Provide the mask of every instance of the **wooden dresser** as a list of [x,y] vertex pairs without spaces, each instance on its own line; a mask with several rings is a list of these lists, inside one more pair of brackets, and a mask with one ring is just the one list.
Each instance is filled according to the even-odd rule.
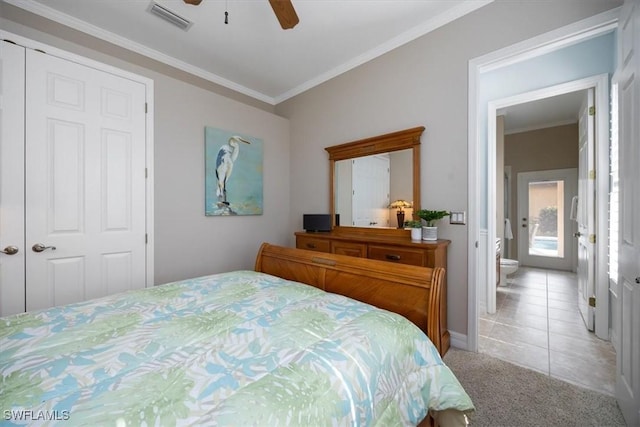
[[[426,267],[441,267],[447,270],[447,248],[450,243],[450,240],[437,240],[433,242],[411,240],[408,233],[401,233],[402,229],[395,235],[351,232],[340,229],[343,231],[321,232],[296,232],[296,248],[328,253],[332,253]],[[441,324],[442,326],[441,337],[444,353],[449,348],[450,338],[447,326],[447,281],[446,274],[443,281],[442,298]]]

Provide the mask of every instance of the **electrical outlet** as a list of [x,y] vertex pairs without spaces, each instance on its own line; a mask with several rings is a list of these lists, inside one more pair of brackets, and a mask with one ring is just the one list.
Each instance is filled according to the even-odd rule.
[[466,223],[466,212],[462,211],[454,211],[450,212],[450,224],[454,224],[465,225]]

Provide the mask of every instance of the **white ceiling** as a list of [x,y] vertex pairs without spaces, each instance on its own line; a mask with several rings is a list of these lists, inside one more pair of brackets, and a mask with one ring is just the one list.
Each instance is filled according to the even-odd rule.
[[[370,60],[493,1],[485,0],[292,0],[300,21],[294,29],[282,30],[267,0],[205,0],[198,6],[187,5],[181,0],[155,0],[160,4],[194,23],[186,32],[147,12],[152,0],[3,0],[8,3],[85,32],[271,104],[276,104]],[[229,11],[229,25],[224,24],[224,11]]]
[[504,121],[504,128],[505,134],[515,133],[556,126],[577,123],[581,104],[585,95],[585,91],[578,91],[526,103],[511,106],[499,109],[496,114],[505,116]]

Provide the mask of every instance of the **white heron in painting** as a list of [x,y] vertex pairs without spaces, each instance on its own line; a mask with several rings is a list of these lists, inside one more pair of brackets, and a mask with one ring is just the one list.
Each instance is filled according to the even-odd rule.
[[216,193],[219,201],[228,206],[226,185],[231,175],[233,169],[233,165],[239,154],[239,141],[250,145],[250,142],[238,136],[233,136],[228,140],[228,144],[223,145],[218,152],[216,163],[217,189]]

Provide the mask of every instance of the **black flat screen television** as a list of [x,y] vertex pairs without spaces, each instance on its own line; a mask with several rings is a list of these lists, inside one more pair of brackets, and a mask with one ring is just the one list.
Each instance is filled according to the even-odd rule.
[[[322,232],[331,231],[331,214],[303,214],[303,227],[305,231],[310,232]],[[336,225],[339,225],[339,216],[340,215],[336,214]]]

